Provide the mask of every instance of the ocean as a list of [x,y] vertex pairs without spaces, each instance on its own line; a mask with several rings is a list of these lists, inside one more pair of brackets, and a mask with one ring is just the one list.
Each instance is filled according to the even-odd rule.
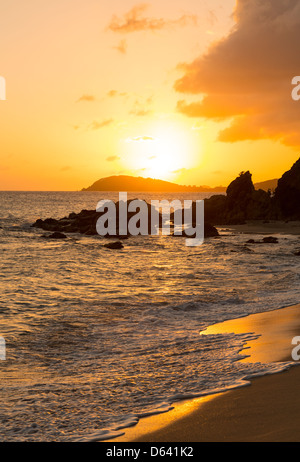
[[[99,199],[118,199],[118,193],[74,192],[0,192],[0,335],[6,340],[6,360],[1,361],[0,441],[86,441],[106,439],[122,434],[128,426],[136,424],[142,416],[168,411],[176,401],[247,385],[252,377],[277,372],[287,367],[287,363],[264,364],[240,362],[242,345],[254,335],[250,333],[203,336],[199,333],[212,324],[254,313],[273,310],[300,302],[300,259],[292,254],[300,248],[299,236],[279,235],[279,245],[268,244],[251,247],[252,252],[246,251],[244,245],[250,236],[234,233],[229,229],[220,229],[220,238],[207,240],[200,247],[186,247],[184,239],[167,236],[136,236],[124,241],[124,250],[110,250],[102,247],[107,240],[98,236],[69,235],[64,241],[42,239],[45,232],[30,225],[38,218],[59,218],[84,209],[95,209]],[[203,199],[207,194],[173,194],[160,199]],[[133,194],[127,196],[149,200],[159,198],[158,194]]]

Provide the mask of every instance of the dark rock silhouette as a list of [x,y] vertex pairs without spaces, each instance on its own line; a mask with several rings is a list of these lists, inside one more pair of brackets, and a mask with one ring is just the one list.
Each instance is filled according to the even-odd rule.
[[[96,227],[98,219],[106,212],[98,212],[95,210],[83,210],[77,214],[73,212],[69,214],[69,216],[58,220],[50,218],[43,220],[39,219],[31,226],[48,231],[62,233],[78,233],[90,236],[98,235]],[[108,238],[117,238],[120,240],[126,239],[131,235],[128,233],[124,235],[120,232],[119,214],[120,202],[115,203],[116,209],[116,234],[104,236]],[[204,230],[204,236],[205,238],[218,236],[219,234],[216,228],[209,223],[205,221]],[[151,225],[152,205],[147,204],[148,234],[152,233]],[[127,212],[127,225],[132,217],[136,215],[136,212]],[[158,215],[159,228],[162,228],[163,217],[160,212]],[[191,223],[195,228],[195,220]],[[130,199],[127,203],[127,208],[131,201]],[[192,238],[194,236],[186,236]],[[186,235],[183,231],[183,236]]]
[[41,236],[44,238],[51,239],[66,239],[67,237],[66,235],[60,232],[54,232],[53,234]]
[[278,239],[275,237],[269,236],[271,237],[267,237],[263,238],[263,242],[266,243],[272,244],[276,244],[278,243]]
[[255,190],[252,180],[252,174],[248,171],[240,174],[227,188],[226,196],[222,195],[217,195],[205,200],[205,216],[206,220],[214,224],[221,225],[230,225],[243,224],[248,220],[264,220],[272,218],[272,202],[270,194],[263,190]]
[[[249,171],[243,172],[227,187],[226,195],[214,195],[205,201],[205,237],[218,237],[218,232],[215,226],[222,225],[232,225],[243,224],[247,221],[260,220],[267,224],[270,220],[300,220],[300,158],[287,173],[286,172],[279,181],[274,195],[262,189],[256,189],[252,181],[252,176]],[[82,210],[79,214],[72,213],[67,217],[57,220],[50,218],[43,220],[39,219],[32,226],[53,232],[74,233],[79,233],[87,235],[97,235],[96,224],[101,213],[91,210]],[[163,186],[175,184],[151,179],[128,177],[111,177],[95,183],[89,190],[100,190],[105,183],[112,190],[113,183],[110,181],[117,181],[115,184],[118,190],[131,191],[129,183],[133,180],[136,190],[145,190],[145,181],[148,181],[149,190],[159,191]],[[117,213],[117,230],[115,236],[111,236],[125,239],[128,235],[120,235],[118,219],[119,201],[116,205]],[[148,210],[148,233],[151,234],[151,205],[147,204]],[[195,203],[193,203],[193,227],[195,220]],[[124,180],[124,189],[120,187],[120,178]],[[159,226],[162,227],[162,215],[159,214]],[[128,213],[128,221],[136,214]],[[171,222],[175,215],[171,214]],[[107,184],[104,180],[110,180]],[[183,190],[178,188],[178,192]]]
[[109,243],[104,245],[104,247],[109,249],[116,250],[124,248],[123,244],[121,242],[117,241],[118,242]]
[[278,182],[278,185],[275,191],[275,195],[274,199],[279,218],[293,220],[300,220],[300,158],[299,160],[294,164],[290,170],[286,172]]
[[215,225],[228,225],[243,224],[248,220],[262,220],[266,223],[270,220],[285,220],[286,222],[294,220],[300,220],[300,159],[278,180],[278,185],[273,196],[270,190],[256,189],[252,181],[252,177],[249,171],[241,173],[227,188],[226,195],[217,195],[205,200],[205,219]]
[[261,241],[257,241],[253,239],[248,240],[246,243],[247,244],[278,244],[278,239],[276,237],[270,236],[262,239]]
[[[204,238],[208,238],[219,237],[219,233],[217,229],[212,225],[209,223],[204,223]],[[172,236],[175,237],[194,238],[196,237],[196,233],[192,234],[187,234],[183,228],[181,235],[175,234],[173,232]],[[193,227],[195,227],[195,223],[193,223]]]
[[[48,231],[55,232],[55,231],[63,233],[77,233],[84,234],[88,236],[98,235],[96,225],[98,220],[106,211],[100,212],[94,210],[83,210],[77,214],[73,212],[69,214],[69,216],[58,220],[50,218],[43,220],[39,219],[31,226]],[[120,202],[115,203],[116,209],[116,234],[107,237],[117,237],[120,239],[128,237],[129,234],[121,234],[119,228],[120,225],[119,220],[119,212]],[[150,235],[151,229],[151,205],[147,203],[148,213],[148,230]],[[128,212],[127,217],[128,222],[135,214],[135,212]],[[159,216],[160,225],[162,220],[161,213]],[[131,201],[128,201],[128,206],[129,204]]]

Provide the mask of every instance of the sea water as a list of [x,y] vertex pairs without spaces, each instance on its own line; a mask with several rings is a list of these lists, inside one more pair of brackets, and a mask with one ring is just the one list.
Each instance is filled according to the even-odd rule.
[[[100,440],[123,433],[126,427],[137,423],[142,416],[166,411],[178,400],[247,385],[250,377],[277,372],[287,367],[287,363],[265,364],[240,362],[242,345],[254,335],[250,333],[202,336],[200,332],[211,324],[258,312],[267,311],[298,303],[300,298],[300,258],[292,254],[300,248],[299,236],[279,235],[279,245],[270,244],[251,246],[251,252],[244,247],[250,236],[232,233],[229,229],[220,229],[221,237],[207,240],[199,247],[185,247],[185,239],[168,236],[136,236],[124,241],[124,250],[110,250],[103,247],[107,240],[98,236],[69,235],[68,239],[60,241],[43,239],[45,232],[30,226],[37,218],[60,218],[83,209],[95,209],[100,199],[118,199],[118,193],[75,192],[0,192],[0,336],[5,339],[6,360],[0,361],[0,441],[79,441]],[[165,196],[133,193],[128,198],[153,199],[202,199],[206,194],[170,194]]]

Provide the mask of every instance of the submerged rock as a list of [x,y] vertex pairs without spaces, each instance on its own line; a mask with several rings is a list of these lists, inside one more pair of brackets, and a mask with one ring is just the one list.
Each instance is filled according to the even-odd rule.
[[123,244],[119,241],[116,242],[105,244],[104,243],[104,247],[109,249],[116,250],[124,248]]
[[267,237],[263,238],[263,242],[266,243],[272,244],[276,244],[278,243],[278,239],[275,237],[269,236],[271,237]]
[[43,238],[54,239],[66,239],[67,237],[66,235],[60,232],[55,232],[52,234],[43,236]]
[[262,241],[257,241],[253,239],[248,240],[246,243],[247,244],[278,244],[278,238],[270,236],[271,237],[266,237],[261,240]]

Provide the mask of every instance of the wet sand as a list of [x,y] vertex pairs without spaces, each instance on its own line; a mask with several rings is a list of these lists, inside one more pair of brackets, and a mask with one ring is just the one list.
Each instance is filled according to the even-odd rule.
[[256,314],[212,326],[200,334],[204,335],[229,332],[242,333],[250,332],[257,334],[257,339],[247,343],[241,353],[249,356],[242,361],[283,362],[291,362],[291,367],[288,371],[254,379],[244,387],[222,393],[175,404],[173,409],[167,413],[144,418],[133,428],[125,430],[125,435],[113,441],[178,442],[250,442],[262,441],[269,442],[279,442],[300,441],[300,399],[299,395],[300,377],[300,367],[292,367],[300,363],[292,361],[291,352],[293,348],[291,344],[293,337],[300,335],[300,305],[264,313]]
[[300,235],[300,221],[292,221],[288,222],[280,221],[271,221],[267,222],[263,221],[249,221],[245,224],[241,225],[230,225],[217,228],[226,228],[238,233],[247,234],[261,234],[266,235],[277,234],[296,235]]

